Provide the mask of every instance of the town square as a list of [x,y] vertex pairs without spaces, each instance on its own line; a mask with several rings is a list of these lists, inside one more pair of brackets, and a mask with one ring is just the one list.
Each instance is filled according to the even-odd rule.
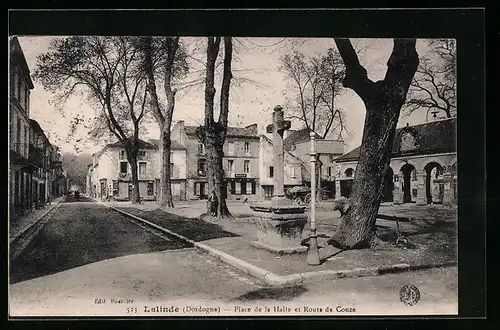
[[454,39],[397,39],[110,36],[14,36],[9,39],[9,315],[14,316],[134,316],[397,315],[456,315],[458,311],[458,192],[456,70],[456,43]]

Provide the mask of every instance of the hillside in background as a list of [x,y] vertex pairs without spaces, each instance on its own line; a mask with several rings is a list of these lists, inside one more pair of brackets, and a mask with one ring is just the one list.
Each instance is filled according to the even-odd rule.
[[86,185],[87,166],[92,163],[92,158],[91,154],[87,153],[83,153],[76,155],[72,153],[66,152],[62,154],[63,169],[67,171],[69,180],[71,185],[76,185],[80,186],[83,191]]

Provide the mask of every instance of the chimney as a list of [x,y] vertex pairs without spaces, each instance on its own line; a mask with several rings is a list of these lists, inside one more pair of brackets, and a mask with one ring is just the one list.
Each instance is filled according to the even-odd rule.
[[257,135],[258,134],[258,130],[256,122],[255,124],[252,124],[245,127],[248,130]]
[[183,145],[185,144],[184,137],[183,139],[185,132],[185,122],[184,120],[180,120],[177,122],[178,130],[178,140],[179,144]]

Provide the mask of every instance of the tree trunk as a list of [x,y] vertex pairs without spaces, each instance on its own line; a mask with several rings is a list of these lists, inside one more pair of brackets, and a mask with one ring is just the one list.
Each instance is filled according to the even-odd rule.
[[171,145],[170,134],[170,130],[168,129],[166,130],[162,130],[161,137],[162,159],[161,181],[160,179],[161,188],[160,205],[166,207],[174,207],[171,189],[171,175],[170,177],[171,169],[171,164],[170,151]]
[[129,161],[131,168],[131,177],[132,187],[133,185],[131,200],[132,204],[141,204],[139,188],[138,171],[137,160],[137,156],[135,157],[129,157]]
[[399,115],[399,109],[388,106],[382,106],[374,111],[367,111],[361,148],[350,200],[350,208],[343,216],[334,238],[339,248],[361,248],[371,246],[374,237],[376,217],[378,213],[383,179],[389,165],[390,155]]
[[[209,196],[214,190],[217,197],[218,204],[217,211],[218,217],[231,217],[226,201],[227,195],[227,188],[224,180],[223,161],[224,154],[223,147],[224,142],[219,131],[220,131],[220,123],[213,122],[209,127],[205,129],[205,138],[204,142],[206,149],[206,167],[208,186],[208,192]],[[207,213],[211,212],[210,211],[207,204]]]
[[373,82],[368,79],[367,72],[360,64],[353,47],[348,39],[335,39],[338,48],[346,67],[346,75],[343,82],[344,86],[353,89],[363,101],[366,107],[366,112],[361,149],[353,185],[352,197],[343,212],[341,223],[338,227],[334,236],[329,242],[340,249],[359,248],[371,246],[375,243],[375,224],[380,204],[383,180],[389,164],[396,127],[402,106],[406,99],[408,89],[419,64],[418,55],[415,48],[416,39],[395,39],[393,50],[388,62],[388,69],[383,81]]

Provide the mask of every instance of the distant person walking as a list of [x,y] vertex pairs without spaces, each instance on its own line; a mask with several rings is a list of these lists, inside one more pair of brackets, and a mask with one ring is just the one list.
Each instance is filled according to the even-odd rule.
[[210,195],[208,200],[210,208],[210,215],[215,217],[216,215],[217,217],[218,200],[215,191],[212,191],[211,195]]

